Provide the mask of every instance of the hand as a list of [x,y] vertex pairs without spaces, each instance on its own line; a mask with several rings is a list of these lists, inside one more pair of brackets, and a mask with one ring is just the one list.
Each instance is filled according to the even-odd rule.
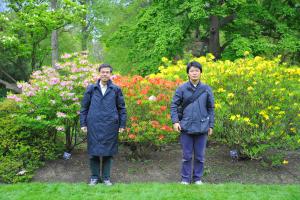
[[125,130],[125,128],[119,128],[119,133],[123,133]]
[[213,133],[213,129],[211,128],[209,128],[208,133],[208,134],[210,137]]
[[85,133],[87,133],[87,127],[81,127],[81,131]]
[[173,126],[174,130],[178,132],[182,131],[181,130],[181,127],[179,123],[174,123]]

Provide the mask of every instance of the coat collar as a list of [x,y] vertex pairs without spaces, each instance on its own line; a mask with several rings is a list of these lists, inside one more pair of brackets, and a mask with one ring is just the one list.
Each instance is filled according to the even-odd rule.
[[196,87],[191,83],[193,82],[189,81],[187,83],[188,88],[186,89],[193,91],[197,90],[195,89],[202,86],[203,85],[200,80],[198,84]]
[[[189,81],[190,86],[195,87],[193,83],[189,80],[188,83]],[[200,79],[196,87],[200,86],[201,84],[201,82]]]
[[[98,79],[94,85],[95,89],[97,87],[98,89],[102,89],[100,87],[100,79]],[[112,82],[110,79],[107,84],[107,88],[112,88],[113,87]]]
[[[111,80],[110,79],[107,83],[107,89],[104,95],[102,96],[106,96],[113,88],[113,84]],[[100,79],[98,79],[94,85],[94,88],[98,88],[101,92],[100,82]],[[102,92],[99,93],[102,94]]]

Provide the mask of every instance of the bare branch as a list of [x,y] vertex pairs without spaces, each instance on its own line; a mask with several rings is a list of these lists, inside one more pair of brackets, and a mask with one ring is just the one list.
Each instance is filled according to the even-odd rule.
[[0,67],[0,71],[10,79],[14,82],[16,83],[17,81],[15,79],[2,69]]
[[222,27],[228,24],[229,23],[230,23],[237,17],[236,14],[237,13],[234,13],[230,15],[225,17],[224,18],[220,20],[220,27]]
[[12,90],[17,93],[21,93],[21,89],[18,88],[16,84],[7,82],[1,79],[0,80],[0,84],[6,85],[5,86],[6,88]]
[[223,52],[226,47],[234,40],[232,39],[230,39],[226,41],[221,47],[221,52]]

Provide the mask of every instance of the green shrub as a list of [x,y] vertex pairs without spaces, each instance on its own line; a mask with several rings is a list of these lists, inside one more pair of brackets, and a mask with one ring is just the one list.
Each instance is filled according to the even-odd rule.
[[[31,179],[34,170],[38,168],[46,160],[57,158],[57,150],[61,149],[59,142],[54,142],[54,136],[45,131],[44,127],[40,126],[37,124],[32,124],[25,120],[24,114],[18,108],[14,101],[10,100],[6,100],[0,103],[0,182],[7,182],[12,183],[22,181],[27,181]],[[20,171],[25,171],[25,173],[17,175]]]
[[[284,158],[284,154],[278,154],[278,150],[292,150],[300,148],[300,116],[299,112],[300,108],[300,92],[299,88],[300,68],[297,66],[290,67],[280,63],[280,57],[273,60],[267,60],[258,56],[254,58],[246,57],[250,52],[245,52],[245,58],[236,60],[233,62],[228,60],[214,62],[212,55],[191,59],[200,62],[203,66],[203,73],[201,76],[201,80],[213,88],[215,99],[215,106],[216,118],[213,139],[226,144],[232,148],[238,149],[241,155],[254,159],[270,159],[274,161],[273,165],[278,165],[279,161],[283,162]],[[175,80],[179,78],[186,79],[185,64],[180,60],[174,65],[164,57],[165,66],[160,66],[160,73],[150,75],[150,77],[158,77],[170,80]]]

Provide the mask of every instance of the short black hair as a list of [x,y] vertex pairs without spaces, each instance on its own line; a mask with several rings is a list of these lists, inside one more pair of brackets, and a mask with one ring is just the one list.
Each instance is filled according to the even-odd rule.
[[200,69],[200,70],[202,74],[202,66],[199,62],[195,61],[191,61],[193,62],[189,62],[187,65],[186,72],[189,73],[190,68],[193,67]]
[[100,72],[102,68],[109,68],[111,73],[112,73],[113,69],[110,64],[109,64],[103,63],[105,64],[101,64],[98,69],[99,73]]

